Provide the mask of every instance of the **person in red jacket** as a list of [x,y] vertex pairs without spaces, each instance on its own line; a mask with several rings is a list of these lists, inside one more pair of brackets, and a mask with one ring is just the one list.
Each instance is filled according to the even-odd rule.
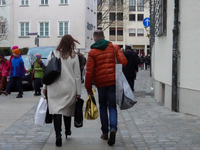
[[[104,35],[103,31],[99,30],[96,30],[93,35],[95,43],[91,46],[91,49],[88,54],[88,58],[86,66],[85,88],[87,89],[88,94],[89,94],[93,95],[92,88],[92,86],[93,82],[96,86],[98,90],[99,101],[100,109],[100,113],[101,127],[102,133],[101,138],[104,140],[108,140],[108,145],[113,145],[115,142],[115,138],[117,130],[117,111],[116,106],[115,85],[115,61],[114,46],[115,46],[116,55],[118,62],[124,66],[127,64],[127,60],[123,53],[118,45],[113,45],[112,43],[104,39]],[[107,108],[109,108],[109,118],[108,115]],[[108,134],[110,130],[110,134],[108,139]]]
[[4,58],[4,54],[2,52],[0,55],[0,77],[1,75],[0,84],[0,93],[1,95],[1,91],[3,88],[4,87],[8,86],[7,85],[7,76],[9,75],[9,71],[10,65],[8,60]]

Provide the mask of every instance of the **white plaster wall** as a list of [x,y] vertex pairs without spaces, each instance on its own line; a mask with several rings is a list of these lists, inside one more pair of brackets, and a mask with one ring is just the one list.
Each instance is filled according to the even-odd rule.
[[[20,5],[19,1],[13,1],[13,12],[12,17],[14,21],[13,20],[12,28],[14,40],[13,41],[13,45],[17,45],[20,47],[34,47],[34,40],[35,36],[30,36],[30,38],[18,38],[19,34],[19,22],[22,21],[30,21],[30,32],[39,32],[39,21],[49,21],[50,28],[50,32],[49,33],[50,37],[48,38],[42,38],[38,39],[40,40],[39,46],[57,46],[60,41],[61,38],[58,38],[58,21],[69,21],[69,34],[70,34],[82,44],[77,46],[80,47],[84,47],[85,41],[85,29],[84,31],[85,25],[85,8],[82,6],[85,6],[83,0],[79,3],[75,3],[74,1],[69,1],[69,5],[67,6],[59,6],[59,5],[58,1],[49,1],[49,6],[39,6],[39,2],[40,1],[36,0],[34,1],[30,1],[30,3],[29,7],[20,7]],[[81,13],[82,17],[79,17]],[[78,19],[73,19],[75,18],[80,18]]]
[[155,80],[159,81],[166,84],[171,85],[172,79],[172,46],[173,38],[172,40],[173,35],[172,35],[174,12],[174,5],[173,0],[169,1],[167,1],[167,34],[162,36],[158,37],[155,38],[154,51],[155,49],[154,56],[154,76]]
[[[189,1],[180,1],[180,16],[179,14],[180,22],[180,51],[180,56],[181,54],[180,63],[180,87],[183,88],[196,90],[200,90],[200,68],[199,70],[200,62],[200,35],[200,31],[199,27],[200,23],[199,17],[200,13],[200,5],[199,0],[193,0]],[[187,103],[191,101],[185,100],[188,101]]]

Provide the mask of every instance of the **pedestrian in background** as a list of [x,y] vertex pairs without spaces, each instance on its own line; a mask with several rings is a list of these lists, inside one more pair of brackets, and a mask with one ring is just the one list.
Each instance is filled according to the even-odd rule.
[[25,69],[23,60],[21,56],[20,50],[19,50],[18,46],[13,46],[12,49],[13,49],[12,51],[13,57],[11,61],[11,65],[10,74],[9,83],[6,88],[5,91],[2,91],[3,94],[8,95],[8,93],[10,90],[12,86],[17,87],[19,93],[18,94],[16,98],[22,98],[23,96],[23,91],[22,78],[26,77],[25,76]]
[[141,54],[140,61],[140,70],[144,70],[144,58],[143,54]]
[[131,48],[132,47],[128,46],[126,48],[126,52],[125,50],[124,54],[127,59],[127,63],[126,66],[123,66],[123,72],[133,92],[134,92],[134,82],[136,77],[136,73],[138,70],[138,61],[136,56],[135,58],[135,55],[131,52]]
[[[43,91],[44,95],[45,95],[47,91],[49,113],[54,115],[53,116],[53,120],[56,137],[56,143],[55,143],[58,147],[62,146],[62,137],[61,133],[62,129],[61,127],[62,123],[62,116],[63,116],[65,128],[65,133],[66,137],[71,134],[71,116],[74,116],[74,113],[76,98],[80,98],[81,92],[81,77],[80,70],[79,61],[78,57],[74,51],[77,42],[78,44],[80,43],[71,36],[72,35],[67,34],[62,37],[62,38],[59,44],[56,49],[56,50],[53,51],[56,57],[61,59],[61,74],[59,78],[54,82],[50,85],[44,85],[44,89]],[[50,53],[47,60],[47,66],[52,56],[52,51]]]
[[0,94],[1,96],[2,89],[6,87],[7,85],[7,77],[9,74],[10,66],[9,61],[5,58],[4,57],[4,53],[2,53],[4,52],[0,53]]
[[[89,96],[89,94],[93,95],[92,88],[92,86],[93,80],[98,90],[99,101],[100,107],[100,113],[101,127],[102,133],[101,138],[104,140],[108,140],[108,145],[113,145],[115,142],[115,138],[117,130],[117,111],[116,106],[115,85],[115,62],[114,45],[110,42],[105,40],[104,33],[100,30],[96,30],[93,35],[95,43],[91,46],[91,50],[89,51],[88,56],[86,67],[85,87],[87,90]],[[122,64],[124,66],[126,65],[127,61],[119,46],[115,44],[115,49],[116,55],[118,62]],[[109,116],[108,118],[108,114],[107,109],[109,109]],[[108,137],[108,133],[110,132],[109,139]]]
[[42,80],[45,67],[42,61],[41,60],[42,55],[38,53],[38,55],[37,53],[35,57],[36,59],[36,60],[31,67],[31,68],[28,69],[27,72],[34,71],[32,72],[33,74],[34,85],[34,89],[35,91],[34,96],[40,96],[41,94],[41,90],[40,88]]
[[80,61],[79,65],[80,63],[81,78],[81,79],[82,84],[84,81],[83,74],[83,70],[85,66],[86,62],[86,59],[82,53],[80,53],[80,49],[76,49],[74,50],[76,54],[77,54],[79,58],[79,63]]
[[147,70],[147,69],[149,62],[148,56],[146,55],[144,59],[145,66],[145,70]]

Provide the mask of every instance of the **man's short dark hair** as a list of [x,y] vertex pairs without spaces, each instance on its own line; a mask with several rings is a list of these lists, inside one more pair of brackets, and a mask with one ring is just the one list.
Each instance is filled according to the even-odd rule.
[[104,39],[104,34],[102,30],[97,30],[93,33],[93,37],[97,38],[98,39]]
[[128,46],[127,45],[126,50],[129,49],[131,50],[131,46]]

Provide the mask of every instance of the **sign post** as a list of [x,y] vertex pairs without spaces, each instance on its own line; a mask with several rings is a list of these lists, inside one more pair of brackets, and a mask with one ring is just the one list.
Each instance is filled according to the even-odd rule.
[[39,34],[38,36],[36,31],[35,33],[28,33],[28,35],[37,35],[35,38],[35,46],[36,44],[38,48],[39,46]]

